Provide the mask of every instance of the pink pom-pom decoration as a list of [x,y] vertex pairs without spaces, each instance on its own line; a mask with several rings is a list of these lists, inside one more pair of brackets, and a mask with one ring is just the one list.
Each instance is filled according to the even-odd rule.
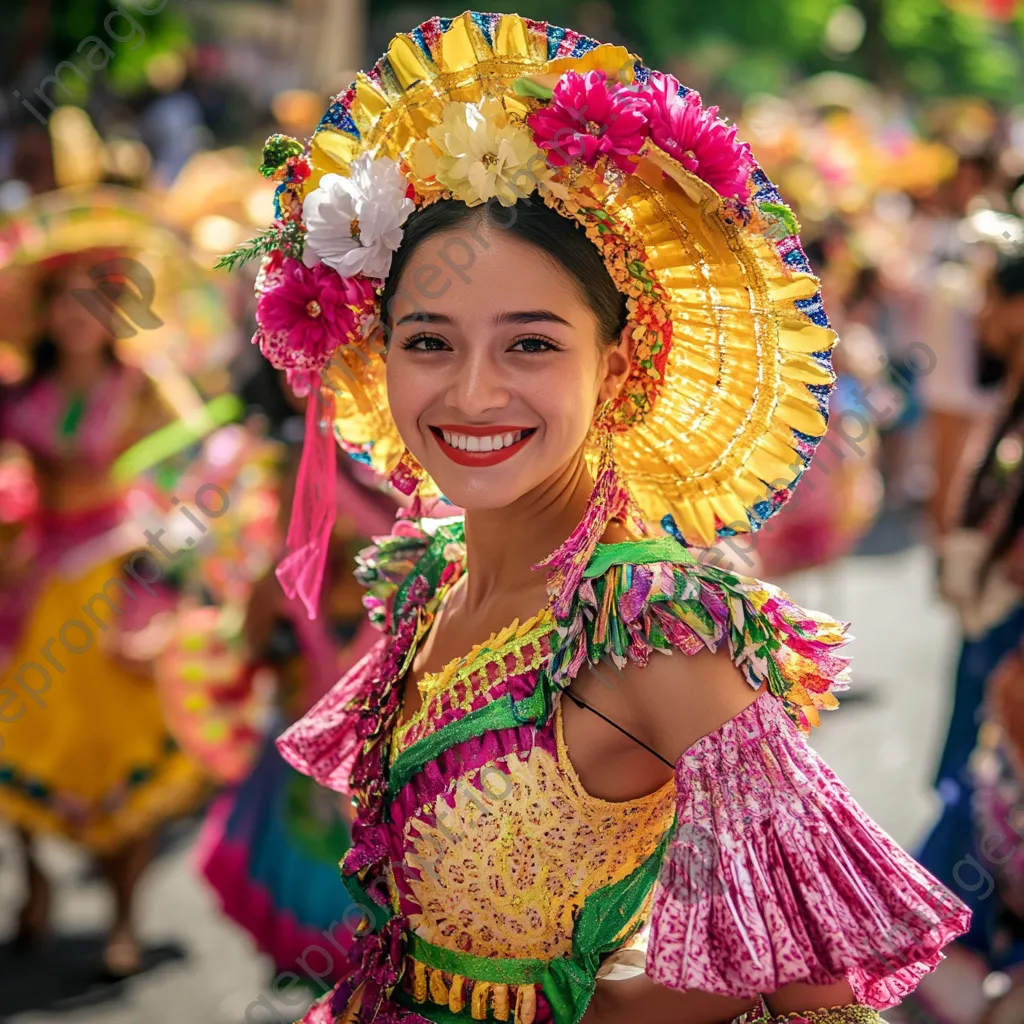
[[276,368],[288,371],[289,380],[301,386],[326,365],[337,348],[359,337],[361,326],[375,309],[375,292],[371,281],[361,277],[342,277],[321,262],[310,269],[296,259],[271,257],[261,273],[262,293],[257,306],[257,332],[254,338],[263,353]]
[[534,112],[527,119],[537,146],[547,152],[548,163],[554,167],[563,167],[578,161],[592,167],[603,155],[628,174],[635,170],[637,157],[648,136],[647,101],[634,89],[608,82],[605,73],[592,70],[583,74],[573,71],[566,72],[555,85],[550,105]]
[[644,91],[649,100],[649,124],[651,141],[712,187],[721,197],[745,200],[748,194],[748,179],[755,166],[749,145],[736,141],[737,128],[726,125],[718,116],[718,107],[704,108],[698,93],[691,91],[682,96],[678,95],[679,83],[673,76],[653,72]]

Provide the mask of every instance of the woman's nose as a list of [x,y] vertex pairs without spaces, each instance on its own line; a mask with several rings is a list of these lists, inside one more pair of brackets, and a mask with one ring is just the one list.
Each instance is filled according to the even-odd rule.
[[448,405],[467,417],[480,417],[493,410],[505,408],[510,398],[507,377],[488,352],[468,352],[458,363],[447,396]]

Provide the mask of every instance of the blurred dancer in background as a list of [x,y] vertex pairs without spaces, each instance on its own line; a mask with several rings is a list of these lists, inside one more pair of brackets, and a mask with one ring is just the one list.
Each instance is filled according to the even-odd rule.
[[[978,1024],[982,1021],[1017,1022],[1024,1013],[1024,995],[1019,978],[1007,995],[1004,985],[984,984],[991,971],[1017,971],[1024,962],[1024,865],[1021,854],[1019,810],[1024,793],[1024,783],[1017,760],[1000,738],[1006,701],[992,692],[1000,668],[1024,640],[1024,258],[1017,258],[1002,265],[993,276],[979,324],[987,352],[1005,368],[1003,410],[970,485],[958,529],[946,539],[943,572],[944,590],[960,611],[965,636],[958,665],[953,714],[936,781],[945,809],[921,851],[921,863],[962,895],[974,911],[971,929],[934,976],[925,979],[916,997],[937,1024]],[[1004,999],[987,1018],[993,993]]]
[[180,752],[165,730],[160,704],[144,668],[125,656],[127,634],[141,632],[167,602],[125,575],[126,559],[143,538],[126,525],[125,489],[110,472],[117,457],[169,417],[149,377],[119,359],[112,335],[78,297],[95,286],[87,270],[112,252],[72,251],[41,267],[37,332],[28,382],[3,402],[1,436],[20,445],[30,456],[39,488],[40,508],[35,522],[19,537],[14,554],[1,568],[0,630],[6,655],[4,725],[0,755],[0,815],[18,828],[28,876],[28,897],[19,916],[18,941],[29,945],[45,936],[50,908],[50,888],[33,851],[33,835],[56,832],[93,850],[116,896],[116,916],[105,951],[105,966],[115,977],[134,973],[141,963],[132,917],[134,891],[150,854],[150,839],[157,824],[194,804],[202,788],[201,774]]
[[[225,793],[210,812],[198,849],[199,869],[216,892],[225,913],[251,933],[259,948],[272,957],[277,971],[292,969],[305,950],[341,921],[350,902],[339,882],[339,863],[351,844],[341,799],[286,765],[272,740],[309,709],[370,649],[378,633],[370,625],[361,602],[363,591],[352,575],[356,552],[370,543],[370,537],[389,532],[396,509],[391,499],[375,488],[372,474],[340,455],[337,495],[338,514],[328,556],[328,575],[316,620],[309,619],[300,601],[287,599],[272,569],[254,584],[242,628],[250,660],[249,679],[254,665],[270,666],[276,681],[275,710],[264,749],[251,773],[240,786]],[[276,424],[275,432],[287,446],[279,493],[282,531],[290,516],[303,433],[303,418],[294,415]],[[336,928],[336,941],[346,942],[347,930]]]
[[955,485],[958,469],[975,432],[989,430],[996,403],[993,395],[977,381],[978,346],[975,325],[983,299],[984,270],[977,262],[987,254],[982,248],[968,244],[962,229],[964,217],[989,185],[992,173],[991,160],[980,156],[961,159],[955,178],[942,190],[942,205],[935,215],[920,219],[919,252],[927,254],[918,285],[920,306],[919,339],[931,352],[930,371],[921,375],[920,388],[932,448],[934,483],[929,509],[932,530],[940,538],[956,524]]

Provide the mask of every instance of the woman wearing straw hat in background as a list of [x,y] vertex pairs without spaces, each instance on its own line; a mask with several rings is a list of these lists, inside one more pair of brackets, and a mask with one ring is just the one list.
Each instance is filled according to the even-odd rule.
[[[967,927],[967,911],[870,821],[802,737],[845,681],[842,625],[797,607],[771,586],[695,562],[684,545],[706,546],[728,531],[749,531],[784,503],[824,431],[834,338],[795,234],[795,218],[713,108],[620,49],[514,15],[471,14],[432,20],[392,42],[388,55],[331,105],[308,149],[280,136],[268,142],[264,168],[279,181],[276,228],[228,260],[263,254],[257,341],[298,387],[334,406],[334,434],[348,452],[390,473],[396,488],[426,501],[442,492],[466,517],[427,520],[419,502],[359,560],[371,617],[385,632],[376,648],[278,742],[294,767],[353,797],[357,816],[343,878],[363,908],[347,978],[306,1016],[311,1024],[376,1021],[726,1022],[746,1012],[764,1022],[791,1013],[816,1024],[876,1022],[939,961],[941,948]],[[313,610],[329,531],[333,439],[312,402],[283,583]]]
[[[126,487],[111,471],[119,455],[174,416],[152,379],[124,356],[160,343],[154,338],[133,337],[131,349],[115,344],[111,321],[96,315],[97,267],[115,318],[127,310],[142,318],[134,288],[147,299],[139,261],[157,253],[167,262],[187,260],[174,239],[155,224],[122,191],[100,189],[50,194],[5,227],[4,264],[27,272],[36,303],[27,380],[3,396],[2,438],[28,452],[40,492],[39,513],[19,538],[14,556],[5,561],[0,599],[5,699],[0,754],[0,817],[14,825],[21,840],[28,877],[28,897],[19,916],[17,940],[29,946],[46,936],[51,890],[33,850],[36,835],[55,834],[76,841],[95,854],[113,890],[117,909],[104,954],[105,968],[116,977],[135,972],[141,961],[133,926],[133,895],[150,853],[150,839],[157,824],[195,805],[203,790],[202,774],[176,747],[166,730],[155,690],[127,641],[139,641],[156,615],[172,607],[167,595],[125,576],[125,559],[146,543],[140,526],[127,523]],[[153,282],[162,316],[149,309],[156,322],[169,331],[171,278]]]

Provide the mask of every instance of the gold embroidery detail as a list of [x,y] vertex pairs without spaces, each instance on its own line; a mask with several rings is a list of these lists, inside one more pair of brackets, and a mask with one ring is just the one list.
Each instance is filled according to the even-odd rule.
[[429,980],[430,996],[434,1003],[440,1005],[448,1005],[449,1001],[449,992],[444,980],[443,973],[439,970],[434,969],[430,973]]
[[536,1016],[536,991],[534,985],[518,985],[514,1020],[516,1024],[533,1024]]
[[884,1020],[876,1010],[862,1005],[851,1004],[843,1006],[793,1013],[783,1016],[764,1016],[756,1018],[750,1024],[885,1024]]
[[416,1002],[421,1003],[425,1003],[427,996],[427,992],[426,969],[425,965],[417,961],[414,961],[413,990],[413,997]]
[[[428,735],[430,723],[441,715],[445,707],[469,711],[481,694],[509,678],[539,667],[547,655],[542,654],[541,640],[556,629],[552,614],[548,608],[520,624],[517,619],[482,643],[475,645],[467,655],[453,659],[438,672],[426,675],[418,684],[423,700],[418,711],[395,730],[394,748],[397,753]],[[427,632],[424,628],[419,639]]]
[[507,984],[495,984],[493,992],[493,1012],[496,1019],[503,1021],[508,1020],[509,1014],[509,992]]
[[[451,950],[470,950],[477,956],[550,959],[571,953],[574,917],[589,893],[627,877],[656,847],[673,820],[675,788],[671,782],[653,795],[624,803],[605,802],[581,793],[569,771],[549,751],[537,746],[527,754],[512,753],[482,770],[491,786],[481,789],[477,770],[451,780],[447,791],[406,820],[403,839],[406,882],[419,909],[408,914],[410,928],[426,941]],[[623,918],[622,933],[629,934],[636,920]],[[492,771],[505,775],[504,788],[499,788]]]

